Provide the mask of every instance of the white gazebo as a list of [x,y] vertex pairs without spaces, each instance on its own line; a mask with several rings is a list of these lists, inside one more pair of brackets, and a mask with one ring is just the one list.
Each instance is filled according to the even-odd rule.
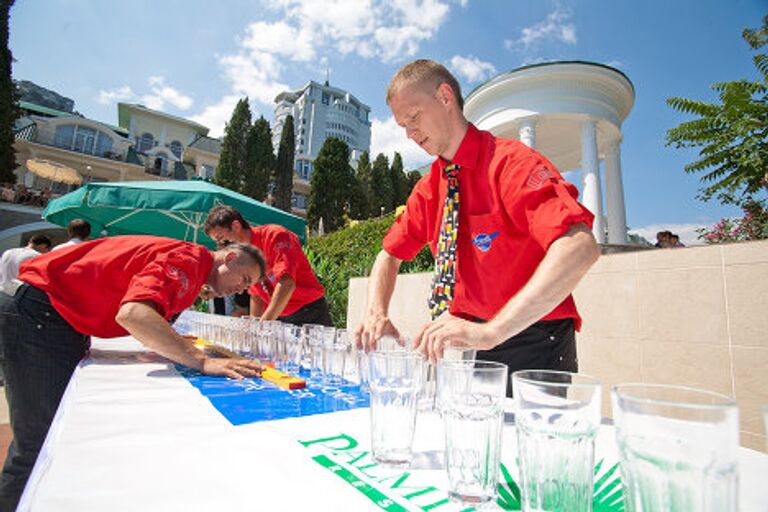
[[[626,218],[622,178],[620,150],[622,139],[621,125],[633,107],[635,95],[633,85],[626,75],[612,67],[595,63],[576,61],[563,61],[526,66],[495,77],[473,90],[466,98],[464,110],[466,117],[479,128],[490,131],[497,136],[515,138],[542,153],[562,172],[580,168],[583,176],[582,203],[595,214],[593,233],[599,243],[622,244],[627,242]],[[603,196],[600,175],[600,160],[604,160],[607,215],[603,208]],[[607,220],[607,241],[605,236]]]

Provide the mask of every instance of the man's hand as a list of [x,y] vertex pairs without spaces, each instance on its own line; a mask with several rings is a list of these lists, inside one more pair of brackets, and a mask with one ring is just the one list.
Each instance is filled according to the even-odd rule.
[[367,314],[355,332],[355,342],[358,349],[362,349],[367,352],[375,350],[377,342],[381,337],[387,335],[395,337],[402,343],[399,332],[391,321],[387,316],[379,314]]
[[206,357],[203,362],[202,373],[214,376],[224,376],[239,380],[241,380],[246,377],[256,377],[260,376],[263,369],[262,365],[255,361],[243,358],[216,358]]
[[487,323],[475,323],[453,316],[446,312],[433,322],[424,325],[415,338],[413,344],[414,350],[419,351],[429,360],[435,362],[443,357],[444,349],[449,348],[488,350],[500,343],[491,324]]

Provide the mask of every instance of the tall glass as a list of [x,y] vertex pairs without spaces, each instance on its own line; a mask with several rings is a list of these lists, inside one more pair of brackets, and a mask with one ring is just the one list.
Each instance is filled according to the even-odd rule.
[[401,351],[376,351],[368,355],[370,374],[370,398],[372,451],[374,460],[383,465],[402,467],[408,466],[412,458],[412,449],[417,409],[417,396],[422,385],[424,360],[420,354]]
[[522,487],[523,511],[592,511],[594,470],[594,444],[600,424],[601,414],[601,385],[598,380],[588,376],[559,371],[530,370],[513,372],[512,383],[516,408],[516,423]]
[[301,326],[290,324],[283,324],[283,342],[285,354],[285,371],[294,374],[298,374],[300,369],[300,364],[302,352],[302,330]]
[[628,512],[684,511],[689,512],[733,512],[737,510],[738,478],[737,463],[739,440],[738,411],[736,402],[729,397],[716,393],[686,387],[636,384],[625,384],[612,387],[612,403],[624,485],[625,506]]
[[445,426],[445,457],[449,483],[449,497],[466,505],[478,506],[495,500],[498,478],[504,405],[508,367],[502,363],[472,360],[464,361],[450,361],[443,359],[437,364],[437,378],[438,402]]
[[344,367],[347,353],[350,348],[350,345],[346,336],[337,336],[337,329],[329,327],[324,330],[323,361],[323,383],[327,385],[339,385],[343,383]]

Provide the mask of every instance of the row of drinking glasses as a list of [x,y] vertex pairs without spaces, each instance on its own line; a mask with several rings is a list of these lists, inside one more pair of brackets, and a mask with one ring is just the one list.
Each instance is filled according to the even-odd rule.
[[[629,384],[612,387],[612,405],[624,487],[624,505],[629,512],[668,511],[712,512],[737,510],[737,488],[738,412],[735,402],[728,397],[695,389],[667,386]],[[515,418],[523,510],[560,511],[592,511],[594,490],[594,445],[601,422],[601,382],[588,376],[565,372],[532,370],[512,373],[515,408]],[[496,500],[508,368],[500,363],[481,361],[442,361],[437,364],[436,406],[445,426],[445,462],[449,483],[449,495],[457,501],[474,506]],[[372,452],[375,460],[384,465],[406,466],[411,462],[418,396],[423,386],[424,360],[416,353],[391,351],[370,354]],[[603,497],[605,503],[621,500],[621,492],[617,489]]]
[[309,370],[310,380],[330,385],[338,385],[344,382],[346,362],[350,355],[351,345],[347,330],[313,324],[306,324],[302,326],[276,321],[263,321],[250,317],[230,317],[186,310],[175,323],[175,328],[182,334],[190,334],[242,356],[268,362],[273,362],[277,368],[288,373],[298,374],[301,368]]

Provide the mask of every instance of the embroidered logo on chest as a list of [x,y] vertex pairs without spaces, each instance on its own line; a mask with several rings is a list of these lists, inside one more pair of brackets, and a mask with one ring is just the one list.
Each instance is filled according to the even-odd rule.
[[492,246],[492,242],[501,232],[496,232],[491,234],[481,233],[477,235],[472,239],[472,243],[482,252],[487,252]]
[[528,178],[526,185],[533,189],[539,189],[550,179],[554,178],[554,174],[548,168],[542,167],[531,172]]

